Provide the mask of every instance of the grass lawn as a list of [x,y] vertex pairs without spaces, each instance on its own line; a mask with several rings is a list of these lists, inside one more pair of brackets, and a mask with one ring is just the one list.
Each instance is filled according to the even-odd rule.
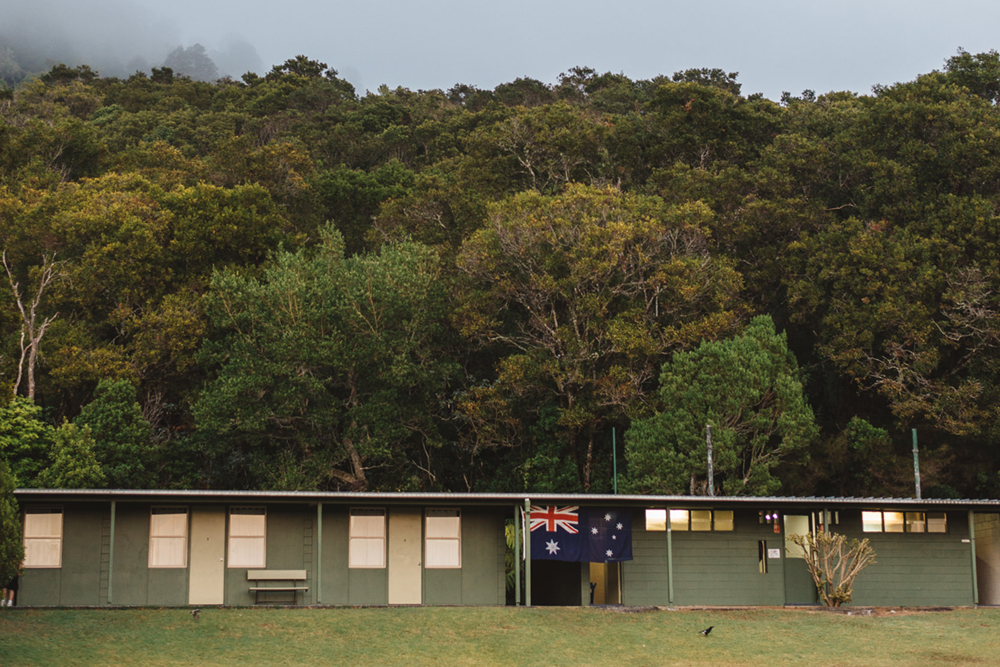
[[[880,612],[872,616],[853,616],[805,610],[741,610],[657,611],[630,613],[594,608],[347,608],[325,609],[244,608],[204,609],[198,622],[184,609],[74,610],[18,610],[0,609],[0,664],[4,667],[51,665],[297,665],[515,665],[520,666],[643,665],[767,666],[1000,665],[1000,610],[969,610],[930,612]],[[697,633],[711,624],[716,627],[708,638]]]

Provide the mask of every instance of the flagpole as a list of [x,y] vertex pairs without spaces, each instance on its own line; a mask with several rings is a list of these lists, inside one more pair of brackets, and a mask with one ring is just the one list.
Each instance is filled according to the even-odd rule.
[[616,432],[615,427],[612,427],[613,455],[613,468],[614,490],[614,494],[617,495],[617,467],[616,444]]
[[[525,526],[528,543],[525,552],[525,607],[531,607],[531,565],[530,532],[530,526]],[[524,510],[526,518],[530,524],[530,499],[525,497],[524,504]]]

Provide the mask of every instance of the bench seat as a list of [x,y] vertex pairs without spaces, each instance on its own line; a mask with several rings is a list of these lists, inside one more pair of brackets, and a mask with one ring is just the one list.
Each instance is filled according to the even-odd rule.
[[[249,592],[253,592],[255,597],[255,605],[260,603],[261,594],[278,593],[291,593],[291,604],[297,604],[298,591],[308,591],[308,586],[296,585],[307,580],[307,570],[247,570],[247,580],[256,584],[249,587]],[[290,600],[280,600],[285,603]]]

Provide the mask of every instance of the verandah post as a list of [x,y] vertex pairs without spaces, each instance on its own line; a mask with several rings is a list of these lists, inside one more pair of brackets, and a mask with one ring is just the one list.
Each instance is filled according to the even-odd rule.
[[520,509],[516,504],[514,507],[514,530],[515,534],[514,538],[513,551],[515,578],[515,606],[521,606],[521,587],[520,576],[521,544]]
[[525,527],[526,532],[525,537],[526,541],[525,550],[525,607],[531,607],[531,559],[530,536],[530,499],[525,497],[524,504],[524,511],[529,525]]

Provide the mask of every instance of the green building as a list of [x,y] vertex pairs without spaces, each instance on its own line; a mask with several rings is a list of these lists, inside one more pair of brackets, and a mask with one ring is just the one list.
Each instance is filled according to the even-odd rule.
[[[790,535],[827,530],[871,541],[878,558],[855,582],[853,605],[960,606],[1000,604],[1000,502],[981,500],[568,495],[191,491],[68,490],[19,489],[15,494],[24,514],[25,566],[18,595],[18,606],[129,606],[244,605],[273,602],[319,605],[502,605],[506,604],[745,605],[814,605],[817,597],[801,550],[790,542]],[[522,560],[519,538],[515,540],[515,568],[525,574],[525,590],[506,590],[507,524],[513,524],[522,537],[523,513],[528,504],[603,507],[632,512],[632,559],[618,564]]]

